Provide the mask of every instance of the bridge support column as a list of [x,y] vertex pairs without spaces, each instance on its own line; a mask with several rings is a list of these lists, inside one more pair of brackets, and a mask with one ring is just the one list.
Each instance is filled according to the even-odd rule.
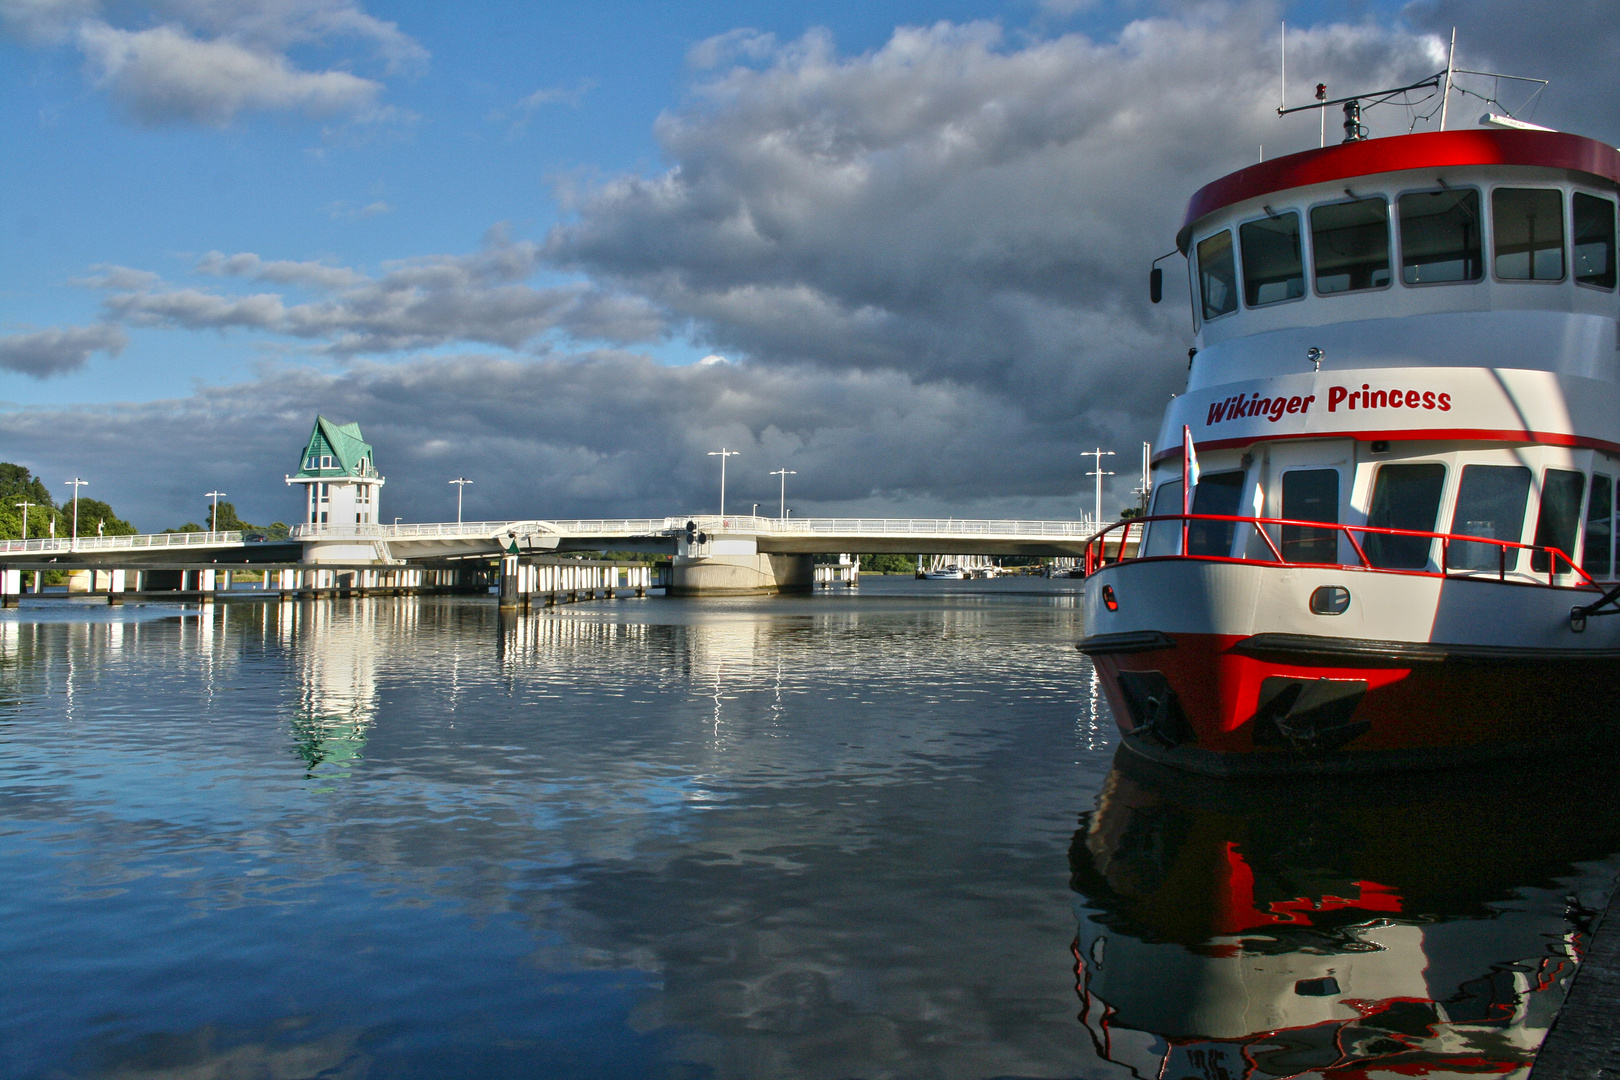
[[116,569],[109,572],[109,579],[107,595],[109,605],[114,606],[122,605],[124,601],[124,593],[126,589],[126,570]]
[[671,583],[665,592],[672,596],[733,595],[753,595],[789,592],[811,592],[814,586],[813,556],[759,553],[755,550],[714,550],[733,547],[755,549],[753,540],[717,540],[703,546],[711,550],[704,554],[696,544],[692,553],[678,552],[673,561]]
[[4,569],[0,573],[0,603],[5,607],[14,607],[18,606],[22,589],[22,570]]
[[499,588],[499,608],[503,610],[516,610],[521,606],[523,597],[520,592],[520,575],[522,568],[516,555],[506,555],[501,558]]

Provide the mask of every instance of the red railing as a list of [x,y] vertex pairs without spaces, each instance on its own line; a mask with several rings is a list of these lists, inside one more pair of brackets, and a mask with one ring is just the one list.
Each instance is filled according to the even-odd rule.
[[[1494,546],[1498,552],[1498,580],[1507,580],[1509,550],[1547,554],[1547,584],[1555,586],[1557,573],[1578,574],[1574,587],[1588,587],[1602,591],[1595,581],[1560,548],[1457,534],[1288,519],[1205,514],[1176,514],[1128,519],[1106,527],[1089,540],[1085,552],[1084,571],[1087,576],[1106,565],[1127,560],[1126,551],[1134,529],[1139,550],[1129,558],[1141,558],[1140,547],[1147,525],[1156,522],[1180,522],[1180,550],[1161,557],[1184,557],[1179,553],[1186,550],[1190,525],[1195,522],[1251,525],[1270,553],[1270,560],[1213,556],[1189,556],[1239,562],[1271,562],[1287,565],[1340,566],[1351,564],[1287,558],[1269,532],[1267,526],[1298,527],[1316,531],[1313,540],[1328,532],[1342,533],[1357,556],[1361,568],[1397,573],[1428,574],[1426,558],[1424,568],[1377,567],[1368,557],[1356,534],[1401,537],[1441,541],[1441,574],[1451,575],[1450,554],[1453,542]],[[1109,537],[1117,531],[1117,543]],[[1560,562],[1569,568],[1561,572]],[[1462,568],[1477,572],[1478,567]]]

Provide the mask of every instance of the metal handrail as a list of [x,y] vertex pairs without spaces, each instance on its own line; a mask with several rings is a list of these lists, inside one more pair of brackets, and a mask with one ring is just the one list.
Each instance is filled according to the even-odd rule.
[[[1347,563],[1326,563],[1286,558],[1265,526],[1295,526],[1343,533],[1355,552],[1361,568],[1397,573],[1426,573],[1415,569],[1379,567],[1372,563],[1354,534],[1399,536],[1441,541],[1441,573],[1450,575],[1450,545],[1454,542],[1493,545],[1498,549],[1498,579],[1507,581],[1506,554],[1509,549],[1548,553],[1547,585],[1555,586],[1560,560],[1582,580],[1576,586],[1603,591],[1594,579],[1561,548],[1459,534],[1291,519],[1209,514],[1171,514],[1127,519],[1105,527],[1086,545],[1084,572],[1088,576],[1104,565],[1125,561],[1125,551],[1132,528],[1141,528],[1156,521],[1182,522],[1183,549],[1166,557],[1209,558],[1184,555],[1187,526],[1195,521],[1251,525],[1266,544],[1275,562],[1285,565],[1343,566]],[[1118,545],[1113,560],[1107,558],[1108,534],[1120,529]],[[1140,536],[1135,558],[1142,557]],[[1243,563],[1263,560],[1237,559]]]
[[243,531],[199,532],[140,534],[67,538],[38,538],[23,540],[0,540],[0,554],[37,553],[65,553],[182,547],[239,545],[245,543]]
[[386,525],[336,523],[295,525],[290,532],[293,540],[340,538],[394,539],[499,537],[515,530],[520,535],[536,532],[570,535],[652,535],[680,533],[690,521],[697,530],[710,534],[737,533],[750,535],[927,536],[997,537],[1085,539],[1097,534],[1097,524],[1089,520],[1053,521],[1007,519],[869,518],[775,518],[756,516],[695,516],[640,519],[558,519]]

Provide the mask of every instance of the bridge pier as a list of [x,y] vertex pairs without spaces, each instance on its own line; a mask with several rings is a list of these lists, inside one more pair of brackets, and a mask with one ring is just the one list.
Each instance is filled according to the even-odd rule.
[[[711,550],[735,546],[755,549],[755,541],[749,540],[713,540],[705,544],[691,544],[692,553],[678,552],[673,561],[671,582],[665,593],[671,596],[756,595],[808,592],[814,589],[814,557],[810,555],[761,553],[756,550],[743,551]],[[689,547],[683,539],[680,545],[682,549]],[[712,549],[707,553],[701,553],[702,548]]]

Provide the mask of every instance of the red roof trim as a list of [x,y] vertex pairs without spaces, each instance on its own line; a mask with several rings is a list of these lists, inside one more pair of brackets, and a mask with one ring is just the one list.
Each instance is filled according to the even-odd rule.
[[1192,225],[1207,215],[1235,203],[1287,189],[1392,171],[1480,165],[1523,165],[1579,171],[1620,185],[1620,150],[1584,136],[1561,132],[1474,129],[1459,131],[1426,133],[1367,140],[1298,153],[1244,168],[1206,185],[1191,198],[1177,244],[1185,252]]

